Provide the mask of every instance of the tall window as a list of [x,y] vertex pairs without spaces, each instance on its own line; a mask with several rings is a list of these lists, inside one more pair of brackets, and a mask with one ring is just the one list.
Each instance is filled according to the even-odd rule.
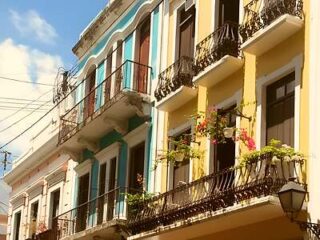
[[84,204],[88,201],[89,193],[89,173],[87,173],[79,178],[79,182],[78,199],[78,206],[77,211],[76,230],[78,232],[83,230],[87,227],[86,226],[87,219],[86,219],[88,208],[87,204]]
[[96,79],[96,69],[93,69],[86,80],[85,86],[85,95],[86,97],[84,111],[84,119],[86,119],[94,113],[95,99],[95,91],[93,91],[95,87]]
[[140,40],[139,43],[139,52],[138,61],[141,65],[136,66],[137,69],[134,71],[137,73],[135,77],[136,81],[136,89],[140,92],[146,92],[147,88],[148,68],[144,67],[148,65],[149,65],[150,40],[150,17],[148,17],[142,24],[140,28],[139,35]]
[[[182,162],[176,163],[175,164],[173,171],[173,188],[180,186],[182,184],[187,183],[189,182],[190,168],[190,160],[189,158],[185,158]],[[177,141],[184,140],[185,142],[185,144],[190,145],[191,143],[191,129],[189,129],[185,131],[177,136],[174,137],[174,140]],[[172,150],[172,148],[176,148],[176,146],[169,146]]]
[[266,115],[267,119],[267,130],[266,139],[267,143],[272,139],[276,139],[281,141],[287,145],[294,146],[294,99],[295,77],[295,73],[293,72],[267,87],[267,111]]
[[30,219],[30,225],[29,227],[30,237],[34,237],[36,233],[37,230],[38,218],[39,202],[37,201],[31,204]]
[[13,236],[13,240],[19,240],[20,238],[19,239],[20,234],[21,218],[21,211],[20,211],[16,213],[15,213],[14,217]]
[[219,3],[219,26],[222,26],[225,22],[229,21],[237,23],[239,22],[239,0],[220,0]]
[[130,191],[138,191],[143,189],[143,185],[142,182],[144,175],[144,168],[145,148],[145,142],[142,143],[132,148],[130,154],[130,167],[129,165],[130,170],[129,181],[129,185]]
[[[219,143],[215,145],[214,146],[214,168],[215,172],[234,166],[235,162],[235,144],[234,140],[227,138],[226,138],[224,143]],[[235,105],[226,109],[222,109],[219,114],[226,118],[227,120],[228,127],[236,127],[236,116],[233,114],[228,113],[233,110],[236,106]]]
[[107,220],[109,220],[113,219],[114,208],[115,206],[116,194],[115,190],[116,184],[116,164],[117,158],[112,158],[110,161],[109,165],[108,186],[108,191],[107,214]]
[[50,202],[51,206],[50,207],[50,227],[52,227],[52,219],[58,216],[59,214],[60,197],[60,189],[57,190],[51,193],[50,200],[51,198]]
[[178,34],[179,32],[179,58],[183,56],[190,57],[192,58],[194,54],[195,29],[195,7],[193,6],[187,11],[186,12],[183,8],[180,12],[179,23],[178,28],[179,26]]
[[106,163],[105,163],[101,165],[100,166],[99,186],[99,190],[98,207],[98,216],[97,223],[100,224],[102,223],[103,219],[104,200],[104,196],[106,189]]

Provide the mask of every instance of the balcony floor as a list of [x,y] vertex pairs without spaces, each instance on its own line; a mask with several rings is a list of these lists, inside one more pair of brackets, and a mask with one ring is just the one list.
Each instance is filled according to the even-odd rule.
[[[127,239],[143,239],[154,240],[177,239],[183,240],[186,239],[222,239],[226,240],[237,239],[258,239],[262,240],[273,239],[302,239],[303,233],[296,224],[292,223],[285,216],[280,205],[278,198],[272,196],[268,196],[258,199],[254,199],[236,204],[225,209],[219,210],[211,213],[207,212],[203,213],[191,218],[182,221],[178,221],[171,225],[158,227],[157,229],[132,236]],[[275,229],[279,228],[279,224],[274,224],[278,221],[281,222],[280,228],[285,231],[280,232],[276,230],[268,229],[264,228],[264,223],[269,222],[266,225],[270,226]],[[259,232],[264,234],[264,236],[255,237],[251,236],[253,227],[256,230],[253,232]],[[237,231],[242,232],[242,236],[237,234]],[[224,233],[228,233],[229,237],[227,237]],[[245,229],[249,230],[246,233]]]
[[196,76],[193,81],[195,85],[199,85],[207,87],[211,87],[215,85],[221,81],[234,73],[242,68],[243,64],[243,60],[239,58],[233,57],[235,56],[226,55],[218,61],[214,63]]
[[294,16],[286,14],[277,19],[264,29],[261,29],[257,32],[249,39],[241,45],[241,50],[257,56],[261,55],[274,47],[300,30],[303,26],[304,20]]
[[179,108],[189,101],[196,97],[197,95],[197,89],[189,87],[183,86],[179,87],[176,91],[172,92],[163,99],[156,104],[156,108],[163,111],[170,112],[171,112]]
[[[132,94],[137,95],[134,93],[123,93],[109,101],[113,101],[107,106],[103,106],[84,122],[80,124],[76,128],[69,132],[65,141],[61,143],[62,147],[75,152],[78,152],[84,149],[84,144],[78,139],[84,139],[87,141],[94,143],[106,134],[115,128],[115,123],[122,124],[126,125],[129,118],[133,116],[137,113],[136,107],[128,103],[129,99]],[[142,97],[145,101],[148,105],[149,97],[143,95]]]

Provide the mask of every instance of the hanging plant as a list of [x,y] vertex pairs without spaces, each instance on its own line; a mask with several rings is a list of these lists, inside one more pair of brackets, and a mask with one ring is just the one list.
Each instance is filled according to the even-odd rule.
[[219,114],[218,110],[214,107],[211,107],[207,112],[206,116],[200,114],[196,117],[204,120],[201,121],[197,123],[196,129],[197,133],[201,135],[202,136],[209,137],[211,141],[213,144],[224,143],[226,142],[225,131],[226,128],[228,128],[228,123],[227,118],[225,115]]
[[197,149],[190,145],[190,141],[184,138],[177,140],[170,138],[168,141],[170,148],[170,150],[166,150],[159,154],[155,162],[155,169],[159,163],[164,161],[169,162],[175,164],[175,165],[180,163],[188,159],[200,159],[202,155],[201,151]]

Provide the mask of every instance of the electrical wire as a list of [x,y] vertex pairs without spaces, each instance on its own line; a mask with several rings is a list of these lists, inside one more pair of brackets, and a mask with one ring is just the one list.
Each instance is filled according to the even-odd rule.
[[[5,104],[6,106],[11,107],[11,106],[14,107],[14,106],[18,108],[21,108],[21,105],[25,105],[27,103],[23,102],[18,102],[2,101],[0,98],[0,104]],[[42,104],[44,102],[40,102],[38,103],[28,103],[30,107],[31,106],[38,106]],[[52,103],[48,103],[50,104],[45,104],[48,106],[52,105]]]
[[32,84],[40,85],[44,86],[48,86],[53,87],[54,85],[44,83],[38,82],[33,82],[22,80],[11,78],[0,76],[0,80],[1,79],[12,81],[23,83]]
[[[4,97],[0,97],[0,99],[12,100],[23,101],[35,101],[35,99],[31,99],[21,98],[12,98]],[[37,100],[37,102],[45,102],[45,100]]]
[[[1,133],[9,129],[25,119],[31,115],[37,110],[41,108],[43,105],[44,107],[45,102],[44,104],[40,106],[28,114],[22,118],[14,122],[10,125],[1,130],[0,129],[0,133]],[[51,101],[50,99],[47,103]]]
[[36,99],[28,103],[27,103],[15,112],[11,114],[0,120],[0,124],[1,123],[6,120],[10,118],[20,112],[25,108],[29,106],[30,104],[35,102],[39,100],[42,97],[46,95],[52,91],[50,90],[46,92],[41,95]]

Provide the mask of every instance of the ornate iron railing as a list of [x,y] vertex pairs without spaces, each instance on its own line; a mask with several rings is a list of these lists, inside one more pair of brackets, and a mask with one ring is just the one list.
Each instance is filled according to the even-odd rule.
[[242,24],[239,29],[240,34],[242,38],[243,42],[250,38],[258,31],[268,26],[275,20],[281,16],[285,14],[289,14],[298,17],[302,19],[303,17],[303,1],[301,0],[253,0],[244,7],[244,19]]
[[173,92],[179,88],[179,87],[184,86],[192,87],[192,79],[194,75],[194,72],[193,59],[185,56],[183,56],[173,64],[169,66],[166,70],[159,74],[159,80],[158,85],[154,93],[155,97],[156,97],[157,101],[159,101],[165,97],[172,92]]
[[[151,71],[151,67],[128,60],[124,62],[124,63],[108,76],[92,90],[86,94],[84,98],[77,102],[65,115],[61,117],[59,132],[59,144],[61,144],[77,133],[82,128],[93,119],[97,117],[114,103],[123,97],[126,91],[131,91],[145,94],[149,94],[149,86]],[[76,93],[79,94],[84,91],[84,84],[79,84],[79,89],[75,89]]]
[[195,216],[201,213],[213,211],[231,206],[242,201],[257,197],[276,194],[283,185],[292,177],[301,178],[303,160],[296,160],[286,161],[282,159],[274,162],[271,155],[266,155],[256,160],[239,168],[228,169],[203,177],[198,180],[192,182],[181,186],[130,207],[129,213],[133,211],[136,214],[130,214],[128,220],[129,227],[134,234],[144,231],[151,230],[159,226],[168,225],[179,220],[186,220],[190,217]]
[[238,57],[239,53],[239,43],[238,24],[233,22],[226,22],[225,24],[215,31],[208,36],[203,40],[196,46],[195,69],[197,74],[205,69],[205,68],[219,60],[223,57],[227,55],[232,55],[230,56]]
[[125,189],[121,188],[117,188],[102,195],[95,199],[85,203],[77,207],[58,216],[53,219],[53,225],[54,239],[56,240],[73,235],[77,233],[85,230],[102,224],[108,222],[112,221],[116,224],[118,220],[125,220],[125,211],[126,207],[124,202],[126,193]]

